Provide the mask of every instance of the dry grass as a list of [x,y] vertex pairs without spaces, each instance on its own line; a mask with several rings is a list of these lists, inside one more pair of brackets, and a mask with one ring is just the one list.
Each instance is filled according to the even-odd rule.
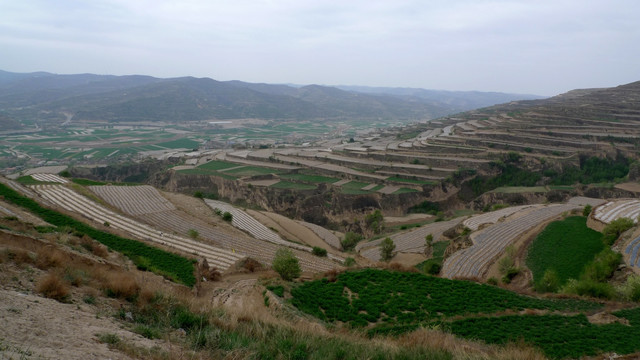
[[130,300],[136,298],[140,290],[140,288],[135,278],[132,274],[121,272],[116,273],[109,273],[106,278],[106,282],[104,284],[104,288],[108,296],[113,297]]
[[58,301],[63,302],[67,301],[70,294],[68,286],[64,282],[56,272],[51,272],[41,278],[36,287],[36,290],[41,293],[48,298],[54,299]]
[[82,235],[84,236],[80,239],[80,245],[87,250],[98,257],[105,258],[108,256],[108,251],[105,245],[100,244],[92,239],[86,235]]
[[10,261],[17,265],[28,264],[33,264],[35,261],[35,257],[30,252],[23,249],[6,249],[3,253],[2,259]]
[[61,267],[68,263],[69,257],[62,251],[50,245],[42,248],[38,249],[36,256],[36,261],[35,265],[40,269],[45,270],[50,268]]

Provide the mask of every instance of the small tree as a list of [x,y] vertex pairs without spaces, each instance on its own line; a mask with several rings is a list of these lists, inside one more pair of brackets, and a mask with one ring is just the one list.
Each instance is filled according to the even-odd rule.
[[382,241],[380,248],[381,256],[382,260],[387,261],[391,260],[391,259],[394,255],[394,251],[396,247],[396,246],[392,240],[388,237]]
[[538,284],[536,284],[536,290],[540,292],[556,292],[560,287],[560,280],[556,271],[552,269],[547,269],[544,273],[542,278]]
[[342,247],[345,251],[352,250],[358,242],[362,240],[363,237],[359,234],[352,232],[346,232],[344,238],[341,242]]
[[323,248],[315,246],[312,249],[312,254],[321,257],[326,257],[327,255],[327,250]]
[[592,206],[588,204],[584,207],[583,212],[583,216],[588,217],[592,210]]
[[229,212],[227,211],[222,214],[222,218],[223,220],[228,222],[232,222],[233,218],[233,215]]
[[272,262],[272,268],[285,280],[289,281],[300,276],[301,270],[298,260],[290,249],[286,248],[281,248],[276,251],[276,253]]
[[432,253],[433,239],[433,235],[431,234],[429,234],[425,236],[425,255],[428,255]]

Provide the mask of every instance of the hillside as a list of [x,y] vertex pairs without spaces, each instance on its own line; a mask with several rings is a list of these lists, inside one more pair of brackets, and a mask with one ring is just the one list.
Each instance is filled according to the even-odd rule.
[[[70,75],[59,75],[41,72],[28,74],[1,72],[0,77],[0,109],[13,116],[30,121],[49,121],[54,124],[59,124],[70,118],[74,121],[99,121],[120,122],[159,121],[178,122],[217,119],[244,119],[248,118],[271,119],[386,119],[408,121],[429,119],[481,106],[488,106],[507,99],[519,99],[523,97],[504,93],[502,97],[488,96],[479,100],[477,93],[458,94],[454,96],[442,91],[437,99],[417,96],[408,97],[382,93],[371,93],[342,90],[332,87],[314,85],[299,87],[282,85],[254,84],[237,81],[221,82],[206,78],[181,78],[161,79],[145,76],[108,76],[88,74]],[[469,101],[460,100],[468,97]]]

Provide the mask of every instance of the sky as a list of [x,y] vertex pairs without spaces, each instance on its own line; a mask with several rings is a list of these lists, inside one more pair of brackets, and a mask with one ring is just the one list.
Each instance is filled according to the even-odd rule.
[[138,74],[160,77],[194,76],[247,82],[404,87],[446,90],[495,91],[552,96],[572,89],[615,86],[640,80],[640,0],[525,0],[521,1],[465,0],[230,0],[226,1],[210,0],[0,0],[0,69],[15,72],[45,71],[62,74],[86,73],[119,75]]

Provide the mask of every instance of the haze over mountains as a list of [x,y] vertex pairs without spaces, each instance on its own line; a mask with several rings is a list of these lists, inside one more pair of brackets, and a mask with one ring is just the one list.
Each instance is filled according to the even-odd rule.
[[74,121],[107,121],[111,122],[160,121],[180,122],[197,120],[254,118],[291,120],[300,119],[381,119],[405,121],[425,120],[472,109],[516,100],[541,98],[536,96],[487,92],[458,92],[418,89],[345,86],[335,87],[312,85],[298,87],[285,85],[258,84],[239,81],[222,82],[207,78],[184,77],[164,79],[138,75],[120,76],[86,74],[60,75],[43,72],[29,73],[15,73],[0,71],[0,112],[3,128],[10,129],[18,127],[17,119],[25,123],[53,121],[56,125],[70,119]]

